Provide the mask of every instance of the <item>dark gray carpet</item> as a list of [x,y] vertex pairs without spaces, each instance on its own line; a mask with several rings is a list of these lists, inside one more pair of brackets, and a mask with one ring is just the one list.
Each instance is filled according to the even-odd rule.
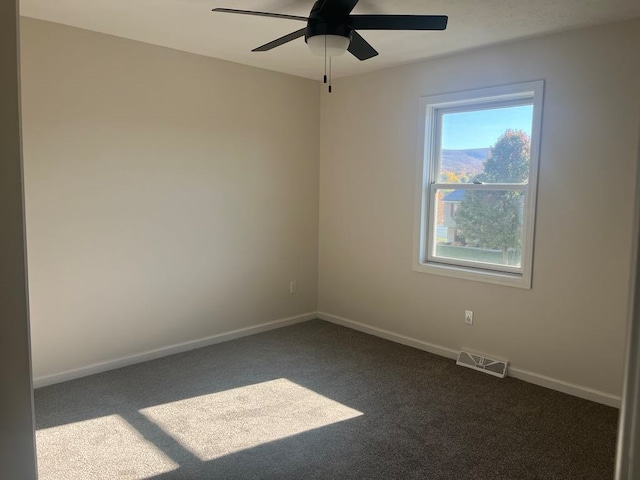
[[45,479],[303,479],[560,479],[601,480],[613,478],[618,410],[509,378],[499,379],[455,365],[453,361],[335,325],[317,320],[37,390],[35,398],[40,479]]

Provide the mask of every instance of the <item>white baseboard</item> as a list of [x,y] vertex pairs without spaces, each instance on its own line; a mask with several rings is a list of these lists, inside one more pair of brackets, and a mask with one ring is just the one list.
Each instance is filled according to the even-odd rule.
[[201,339],[186,342],[132,355],[94,364],[65,372],[34,378],[33,383],[34,388],[39,388],[123,367],[163,357],[196,349],[279,328],[318,318],[316,312],[313,312],[277,320],[220,334],[215,335]]
[[[508,370],[508,376],[564,393],[613,407],[619,408],[621,404],[621,398],[617,396],[583,386],[574,384],[525,370],[509,365]],[[442,346],[416,339],[334,315],[323,312],[317,312],[317,318],[392,341],[452,359],[457,359],[458,351]]]
[[392,332],[341,317],[322,312],[317,312],[317,318],[337,324],[382,338],[405,345],[452,359],[457,359],[458,352],[452,349],[433,344]]
[[[442,346],[434,344],[323,312],[312,312],[297,316],[281,319],[204,338],[94,364],[84,367],[56,374],[48,375],[34,378],[33,382],[34,388],[39,388],[135,364],[220,343],[318,318],[336,324],[451,359],[457,359],[458,351]],[[508,369],[508,375],[521,380],[568,394],[610,406],[620,408],[621,398],[617,396],[583,386],[574,384],[518,368],[510,365]]]
[[621,397],[587,387],[567,382],[529,371],[508,366],[508,376],[515,378],[537,385],[581,398],[589,400],[616,408],[620,408],[621,404]]

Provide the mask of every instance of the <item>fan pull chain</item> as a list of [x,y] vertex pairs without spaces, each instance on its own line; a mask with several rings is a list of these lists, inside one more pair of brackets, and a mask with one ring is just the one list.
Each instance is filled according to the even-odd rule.
[[332,57],[329,57],[329,79],[328,92],[331,93],[332,91]]
[[324,72],[323,83],[326,84],[327,84],[327,56],[326,41],[327,43],[326,34],[324,37],[325,48],[324,51]]

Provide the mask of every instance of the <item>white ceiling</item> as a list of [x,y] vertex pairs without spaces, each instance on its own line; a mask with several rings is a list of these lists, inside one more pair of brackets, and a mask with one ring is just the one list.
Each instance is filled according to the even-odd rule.
[[[298,21],[210,12],[217,7],[264,11],[307,16],[314,0],[27,0],[20,0],[20,11],[22,15],[240,63],[319,80],[324,68],[323,58],[312,55],[302,38],[268,52],[252,53],[251,49],[303,27],[303,23]],[[353,13],[426,14],[444,14],[449,16],[448,29],[443,32],[364,31],[363,35],[381,54],[362,63],[350,55],[334,58],[333,69],[334,77],[357,74],[485,45],[579,27],[640,17],[640,0],[429,0],[360,0]]]

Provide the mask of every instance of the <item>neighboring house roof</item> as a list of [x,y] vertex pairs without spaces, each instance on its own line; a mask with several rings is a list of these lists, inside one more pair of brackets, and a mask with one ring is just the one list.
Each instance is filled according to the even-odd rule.
[[461,201],[464,197],[466,190],[454,190],[448,194],[443,197],[443,202],[457,202]]

